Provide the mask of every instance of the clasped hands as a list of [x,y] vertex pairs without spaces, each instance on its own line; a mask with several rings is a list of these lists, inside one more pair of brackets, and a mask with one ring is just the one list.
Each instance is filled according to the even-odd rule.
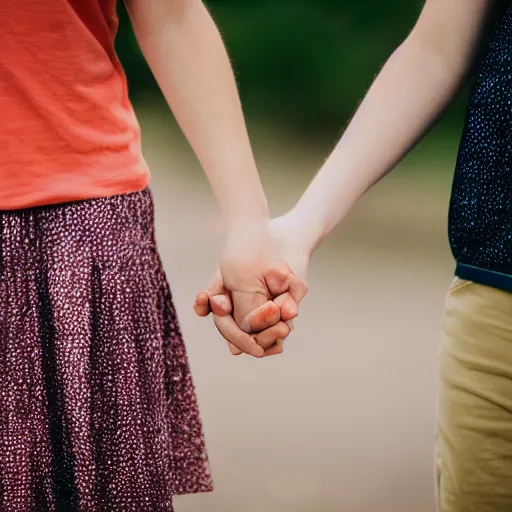
[[311,253],[311,248],[301,230],[299,219],[291,212],[269,222],[242,222],[230,227],[223,250],[219,268],[205,290],[198,293],[194,307],[196,314],[204,318],[211,313],[217,329],[226,340],[233,356],[245,353],[259,358],[283,353],[283,342],[293,329],[293,319],[297,317],[299,304],[307,292],[306,276]]

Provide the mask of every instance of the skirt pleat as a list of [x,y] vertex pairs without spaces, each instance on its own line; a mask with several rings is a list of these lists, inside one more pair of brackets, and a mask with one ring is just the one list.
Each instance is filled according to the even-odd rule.
[[209,491],[212,487],[198,407],[185,349],[169,287],[155,243],[153,199],[148,189],[139,193],[11,212],[0,212],[0,510],[12,512],[172,511],[172,495]]

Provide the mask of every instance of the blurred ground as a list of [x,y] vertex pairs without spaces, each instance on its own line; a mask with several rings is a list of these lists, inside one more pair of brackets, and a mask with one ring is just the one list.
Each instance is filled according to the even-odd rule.
[[[170,123],[170,114],[158,107],[138,109],[144,135],[145,154],[152,168],[159,244],[185,335],[202,411],[216,487],[214,494],[176,498],[176,512],[434,512],[433,455],[435,391],[435,357],[440,335],[443,297],[451,279],[452,262],[446,239],[446,214],[453,161],[443,158],[441,164],[420,150],[415,159],[380,185],[362,201],[343,227],[315,255],[311,269],[309,293],[283,356],[261,361],[232,357],[210,321],[195,318],[191,309],[196,290],[204,287],[215,267],[220,243],[218,215],[207,185],[186,144]],[[274,133],[262,132],[254,142],[273,213],[277,214],[291,206],[321,163],[318,154],[301,144],[300,149]],[[436,166],[431,180],[426,173],[414,173],[414,165]]]

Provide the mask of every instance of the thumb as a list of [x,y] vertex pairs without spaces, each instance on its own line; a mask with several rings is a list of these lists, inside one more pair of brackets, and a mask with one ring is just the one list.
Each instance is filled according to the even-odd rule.
[[225,288],[223,278],[220,269],[217,269],[208,286],[206,292],[208,297],[211,310],[216,316],[228,316],[233,310],[230,292]]
[[210,303],[208,295],[205,291],[201,291],[197,293],[194,305],[194,310],[196,314],[201,317],[206,317],[211,313]]
[[225,288],[220,270],[217,270],[210,282],[206,290],[197,293],[194,308],[195,313],[201,317],[207,317],[211,312],[220,317],[229,315],[232,311],[232,303],[230,294]]
[[[246,332],[251,330],[247,322],[248,314],[257,309],[264,304],[268,302],[267,296],[262,293],[243,292],[233,291],[232,295],[233,301],[233,317],[239,327]],[[276,314],[280,314],[278,310]]]
[[233,306],[231,302],[231,296],[228,290],[224,286],[224,281],[220,269],[217,269],[206,289],[212,313],[217,316],[225,316],[230,315],[233,310]]
[[230,315],[233,309],[230,294],[227,292],[215,295],[210,297],[209,298],[211,310],[213,314],[220,317]]

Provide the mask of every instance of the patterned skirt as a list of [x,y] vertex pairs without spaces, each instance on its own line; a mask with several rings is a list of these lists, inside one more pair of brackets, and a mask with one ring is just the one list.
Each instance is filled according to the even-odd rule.
[[148,189],[138,193],[53,206],[0,213],[0,510],[7,512],[143,512],[172,512],[172,495],[209,491],[212,487],[196,398],[184,346],[170,291],[155,244],[153,198]]

